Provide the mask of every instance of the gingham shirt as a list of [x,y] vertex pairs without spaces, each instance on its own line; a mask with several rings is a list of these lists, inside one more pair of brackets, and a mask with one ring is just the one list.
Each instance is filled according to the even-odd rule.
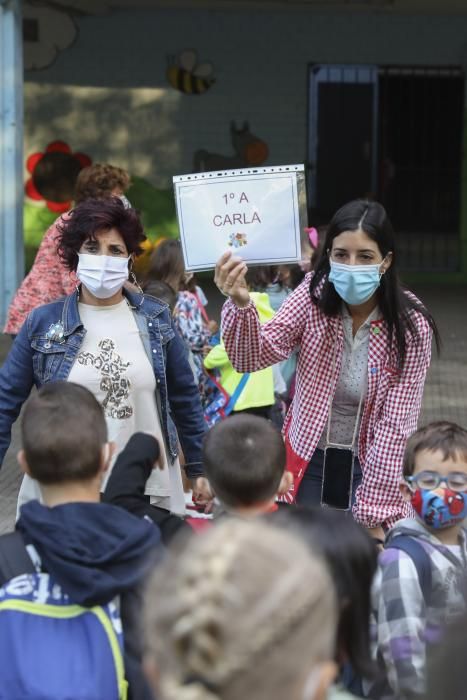
[[[312,273],[309,273],[299,287],[285,301],[273,319],[261,327],[253,303],[241,309],[230,300],[225,303],[222,316],[223,338],[230,360],[238,372],[252,372],[288,358],[295,348],[299,347],[295,396],[284,425],[284,432],[294,456],[305,466],[312,457],[327,420],[329,398],[335,394],[336,380],[340,373],[344,339],[341,316],[327,317],[311,300],[309,288]],[[396,348],[390,349],[387,324],[382,319],[371,322],[368,352],[368,389],[363,408],[358,441],[358,455],[363,471],[363,481],[357,492],[353,516],[368,528],[383,524],[392,525],[400,518],[412,514],[411,507],[402,500],[399,490],[405,441],[416,430],[426,373],[430,362],[432,332],[427,320],[415,310],[412,316],[418,332],[415,339],[408,333],[403,372],[398,371]],[[333,376],[333,356],[335,343],[337,347],[336,371]]]

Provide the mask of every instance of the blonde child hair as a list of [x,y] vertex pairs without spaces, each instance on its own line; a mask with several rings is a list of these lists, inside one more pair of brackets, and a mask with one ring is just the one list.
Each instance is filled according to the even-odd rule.
[[312,556],[305,546],[291,535],[271,525],[257,521],[232,520],[218,524],[206,533],[191,539],[181,552],[173,552],[157,570],[147,592],[145,620],[149,662],[154,664],[158,676],[157,691],[162,700],[242,700],[251,696],[257,700],[310,699],[315,697],[315,680],[320,680],[320,665],[332,666],[337,609],[333,586],[324,563],[318,555]]

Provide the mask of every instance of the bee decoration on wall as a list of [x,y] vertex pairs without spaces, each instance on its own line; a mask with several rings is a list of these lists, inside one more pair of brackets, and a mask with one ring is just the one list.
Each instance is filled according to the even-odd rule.
[[173,88],[185,94],[201,94],[207,91],[213,84],[216,80],[212,77],[213,71],[213,65],[209,62],[197,63],[197,51],[190,49],[181,52],[176,59],[175,57],[169,57],[169,64],[167,70],[167,79]]

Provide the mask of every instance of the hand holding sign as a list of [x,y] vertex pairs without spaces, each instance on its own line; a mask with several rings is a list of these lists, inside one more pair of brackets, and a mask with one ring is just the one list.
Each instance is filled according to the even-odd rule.
[[231,252],[226,252],[219,260],[216,265],[214,281],[222,293],[230,297],[238,307],[245,307],[249,302],[249,297],[248,288],[245,277],[248,268],[243,260],[237,256],[233,256]]

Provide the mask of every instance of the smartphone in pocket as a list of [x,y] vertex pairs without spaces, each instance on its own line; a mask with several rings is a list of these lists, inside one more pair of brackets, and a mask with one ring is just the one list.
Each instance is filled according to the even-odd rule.
[[349,510],[351,506],[353,476],[355,456],[352,449],[327,446],[324,451],[324,458],[322,488],[321,493],[321,505],[341,510]]

